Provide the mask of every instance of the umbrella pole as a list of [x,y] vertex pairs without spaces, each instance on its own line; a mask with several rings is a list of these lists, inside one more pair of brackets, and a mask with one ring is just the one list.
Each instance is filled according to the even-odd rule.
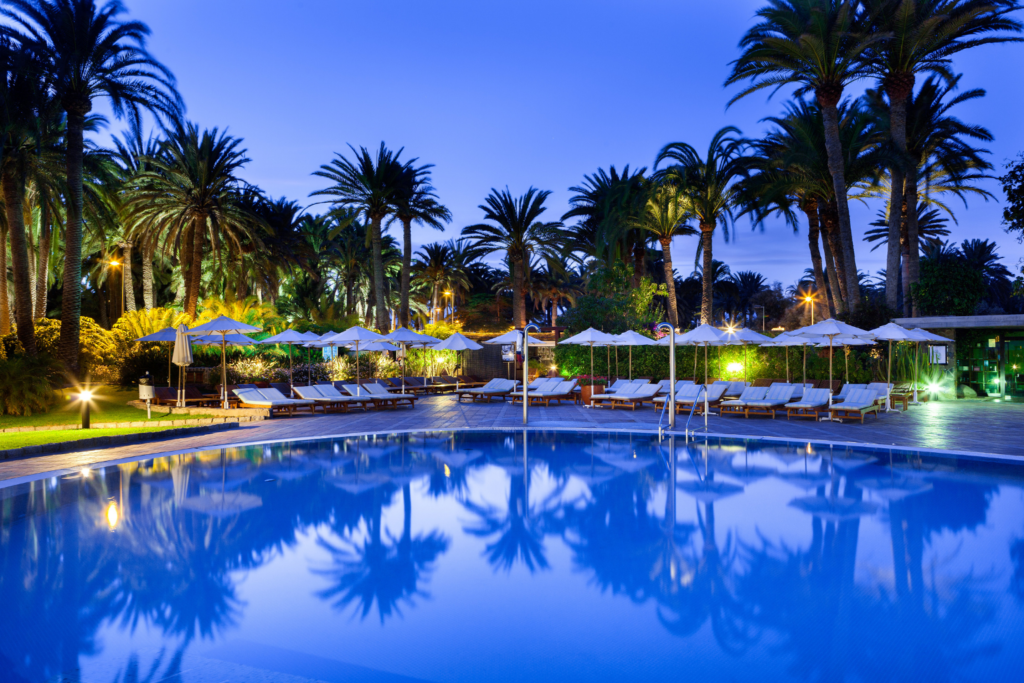
[[293,379],[292,349],[292,343],[288,343],[289,353],[289,375],[290,397],[295,398]]
[[844,346],[844,351],[845,371],[844,377],[846,382],[849,382],[849,372],[848,361],[850,353],[849,346]]
[[172,387],[171,386],[172,368],[173,343],[169,346],[168,371],[168,388]]
[[402,393],[405,394],[405,380],[406,372],[407,350],[407,346],[402,342],[403,357],[402,355]]
[[707,354],[708,345],[705,341],[705,375],[704,398],[705,400],[704,411],[705,431],[707,431],[708,423],[708,413],[709,409],[708,400],[708,369]]
[[616,362],[615,366],[616,368],[616,378],[620,377],[619,376],[619,369],[618,350],[618,346],[616,346],[616,355],[615,353],[616,359],[615,357]]
[[743,344],[744,354],[744,366],[743,370],[744,374],[744,384],[746,384],[747,374],[747,344],[745,343]]
[[889,343],[889,347],[887,371],[887,379],[886,402],[885,411],[888,412],[892,411],[890,396],[891,373],[892,353],[892,341],[890,338]]
[[915,342],[915,361],[914,372],[913,395],[912,405],[918,405],[918,383],[920,359],[920,342]]
[[361,395],[360,369],[359,366],[359,343],[360,342],[356,341],[356,364],[357,386],[357,396]]
[[[806,375],[807,345],[806,343],[802,345],[803,351],[803,381],[806,385]],[[831,396],[831,387],[829,387],[830,393]]]
[[610,380],[610,371],[611,367],[610,358],[610,346],[606,346],[606,379]]
[[307,352],[307,386],[311,386],[311,376],[312,372],[311,367],[311,348],[309,348]]
[[629,378],[632,382],[632,346],[629,346]]
[[788,346],[785,347],[786,365],[787,374],[786,378],[788,384],[790,381],[790,370],[788,352]]
[[842,421],[832,417],[831,411],[832,403],[832,385],[833,361],[832,346],[834,335],[830,335],[829,338],[829,413],[826,417],[821,418],[821,421]]
[[698,355],[696,351],[696,347],[695,345],[694,358],[694,363],[693,378],[695,383],[698,376],[697,373],[697,369]]
[[222,333],[222,381],[221,385],[222,389],[222,406],[224,410],[228,409],[226,382],[226,337],[224,333]]

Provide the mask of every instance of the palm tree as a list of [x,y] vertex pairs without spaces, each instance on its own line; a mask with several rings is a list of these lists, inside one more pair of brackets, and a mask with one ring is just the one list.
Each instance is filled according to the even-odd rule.
[[425,245],[418,251],[412,269],[416,280],[430,287],[431,291],[429,319],[433,322],[437,322],[439,313],[444,306],[440,298],[442,292],[459,288],[468,290],[469,284],[465,271],[456,260],[453,243],[450,241],[445,243],[436,242]]
[[658,154],[654,168],[666,160],[672,164],[657,175],[659,179],[677,185],[690,211],[698,221],[701,237],[699,249],[703,251],[704,273],[701,312],[701,323],[710,323],[712,318],[713,282],[711,278],[713,257],[712,236],[715,229],[720,223],[726,231],[740,200],[736,182],[744,175],[744,167],[748,160],[743,154],[744,141],[731,135],[740,135],[736,127],[728,126],[721,129],[713,136],[704,160],[690,144],[680,142],[667,144]]
[[890,133],[895,153],[890,168],[890,210],[888,220],[886,283],[887,306],[896,309],[897,281],[901,256],[901,212],[895,209],[903,205],[905,171],[910,161],[907,157],[907,104],[913,93],[916,73],[930,72],[950,81],[954,79],[949,70],[952,54],[984,44],[1021,40],[1005,34],[1021,31],[1021,24],[1007,15],[1020,7],[1016,0],[867,0],[864,4],[871,21],[870,32],[886,34],[887,39],[872,46],[865,56],[871,73],[877,77],[888,98]]
[[[822,112],[825,130],[825,146],[836,202],[838,224],[846,270],[847,289],[851,292],[858,292],[857,271],[845,178],[838,109],[845,87],[870,73],[864,59],[868,51],[886,38],[883,34],[864,34],[855,0],[768,0],[768,5],[756,13],[762,21],[749,30],[740,43],[745,51],[733,63],[734,69],[725,84],[731,85],[748,79],[754,81],[731,100],[730,104],[753,92],[768,88],[776,89],[787,84],[797,84],[797,95],[813,92]],[[852,313],[859,308],[859,297],[850,297],[849,307]]]
[[550,307],[550,326],[557,327],[558,308],[564,302],[574,306],[577,297],[583,293],[580,280],[564,263],[557,268],[541,272],[536,275],[531,290],[531,296],[534,300],[536,307],[542,310]]
[[517,198],[513,197],[508,189],[499,192],[493,188],[480,209],[484,211],[484,219],[492,222],[471,225],[463,228],[462,234],[472,239],[475,246],[488,253],[505,251],[512,267],[513,319],[515,326],[521,328],[526,324],[525,286],[532,258],[536,255],[550,262],[558,261],[564,240],[561,230],[562,222],[542,222],[537,219],[546,211],[544,203],[551,191],[539,191],[531,186],[525,194]]
[[417,168],[413,165],[416,160],[405,163],[402,182],[394,196],[395,206],[393,220],[400,221],[403,227],[403,255],[400,279],[401,297],[398,321],[400,327],[409,327],[409,307],[410,279],[412,263],[412,246],[411,227],[414,222],[444,231],[444,223],[449,223],[452,218],[450,210],[438,202],[433,188],[430,184],[430,171],[432,165],[427,165]]
[[751,271],[741,271],[730,275],[736,289],[737,305],[746,325],[753,319],[753,306],[756,295],[768,288],[768,283],[762,274]]
[[236,174],[248,160],[245,150],[240,148],[242,141],[216,129],[201,131],[195,123],[177,121],[172,128],[165,130],[167,137],[158,156],[147,160],[151,168],[138,174],[135,189],[125,206],[126,213],[132,216],[132,231],[149,239],[163,238],[165,245],[173,245],[180,250],[181,275],[185,283],[185,311],[195,318],[200,297],[204,248],[209,242],[214,259],[220,258],[222,242],[240,251],[243,239],[260,243],[255,228],[265,223],[240,199],[244,190]]
[[644,231],[651,232],[662,248],[664,273],[667,289],[669,323],[675,328],[679,327],[678,312],[674,282],[675,277],[671,253],[672,240],[678,236],[700,234],[687,223],[693,216],[687,197],[680,188],[672,184],[663,184],[652,191],[642,214],[635,224]]
[[[370,226],[368,238],[371,249],[372,264],[373,292],[380,293],[384,292],[385,283],[382,240],[382,223],[387,216],[395,213],[396,197],[407,180],[410,170],[398,161],[403,149],[393,152],[382,142],[374,158],[364,146],[357,150],[349,144],[355,160],[351,160],[340,154],[329,164],[323,165],[313,175],[327,179],[333,183],[328,188],[314,192],[310,195],[331,197],[330,202],[365,214]],[[377,295],[375,301],[375,327],[382,332],[391,331],[385,297]]]
[[78,368],[81,305],[84,135],[86,120],[94,99],[104,96],[108,98],[115,116],[138,120],[141,108],[170,118],[177,117],[183,106],[170,71],[153,58],[144,47],[149,28],[141,22],[119,20],[125,9],[117,0],[109,0],[99,9],[92,0],[11,0],[0,11],[12,25],[5,31],[40,60],[48,86],[65,109],[67,120],[65,260],[59,354],[69,372],[76,373]]

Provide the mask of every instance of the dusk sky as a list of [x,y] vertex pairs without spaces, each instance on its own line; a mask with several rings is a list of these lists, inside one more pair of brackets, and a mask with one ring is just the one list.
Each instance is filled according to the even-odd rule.
[[[602,166],[652,167],[657,152],[667,142],[686,141],[703,153],[714,130],[732,124],[751,137],[763,129],[760,118],[780,113],[785,95],[755,94],[727,109],[726,104],[736,90],[723,87],[740,38],[761,3],[757,0],[708,3],[689,0],[461,2],[365,2],[302,0],[283,3],[260,0],[127,0],[129,13],[152,28],[151,51],[176,74],[191,119],[205,127],[225,127],[244,140],[252,160],[243,176],[276,198],[283,195],[305,204],[324,183],[310,173],[350,145],[374,148],[382,142],[434,166],[434,182],[441,200],[455,216],[445,233],[421,228],[414,233],[415,245],[458,236],[462,227],[482,220],[478,206],[493,186],[521,194],[530,186],[553,191],[545,218],[556,221],[566,209],[571,187]],[[999,167],[1024,149],[1021,113],[1024,108],[1024,44],[983,47],[956,59],[955,69],[964,74],[961,88],[986,88],[987,98],[961,106],[956,113],[964,121],[985,125],[995,134],[991,159]],[[810,264],[804,224],[797,235],[780,221],[770,221],[761,233],[742,218],[729,242],[716,232],[715,255],[734,270],[757,270],[790,286]],[[951,225],[955,242],[972,237],[996,239],[1008,267],[1024,257],[1024,248],[1002,230],[1000,201],[972,201],[969,208],[952,199],[959,225]],[[672,249],[678,273],[685,275],[692,267],[696,238],[679,238]],[[873,273],[884,266],[884,249],[873,252],[858,240],[858,266]],[[854,230],[861,234],[883,204],[853,207]],[[998,182],[985,186],[1002,200]]]

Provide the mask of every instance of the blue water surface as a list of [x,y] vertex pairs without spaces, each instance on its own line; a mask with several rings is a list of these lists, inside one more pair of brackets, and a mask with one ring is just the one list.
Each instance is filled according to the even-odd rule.
[[512,432],[435,432],[256,445],[142,460],[0,488],[0,682],[259,681],[589,681],[694,680],[733,681],[998,681],[1024,678],[1024,468],[1012,464],[840,447],[733,440],[690,441],[624,433]]

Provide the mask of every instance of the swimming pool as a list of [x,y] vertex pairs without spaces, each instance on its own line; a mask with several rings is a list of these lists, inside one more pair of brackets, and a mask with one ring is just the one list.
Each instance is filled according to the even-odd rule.
[[0,681],[527,681],[641,680],[660,675],[696,680],[787,681],[1008,680],[1024,667],[1024,468],[992,462],[840,447],[733,440],[690,441],[630,433],[468,432],[423,433],[255,445],[144,460],[0,488]]

